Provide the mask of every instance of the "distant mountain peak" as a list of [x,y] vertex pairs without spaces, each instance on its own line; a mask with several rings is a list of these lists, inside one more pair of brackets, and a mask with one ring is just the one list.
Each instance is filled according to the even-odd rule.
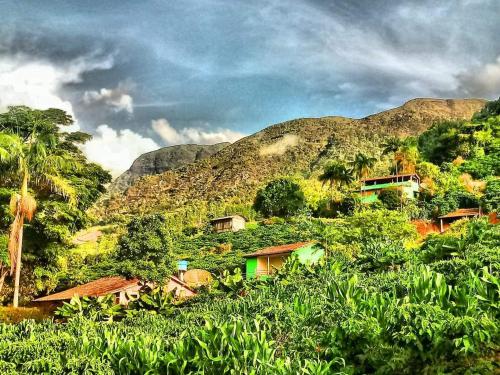
[[204,159],[219,151],[231,143],[226,142],[211,145],[206,145],[188,144],[169,146],[140,155],[132,164],[129,169],[113,181],[108,189],[109,193],[114,194],[123,192],[142,176],[154,175],[186,166],[190,164]]

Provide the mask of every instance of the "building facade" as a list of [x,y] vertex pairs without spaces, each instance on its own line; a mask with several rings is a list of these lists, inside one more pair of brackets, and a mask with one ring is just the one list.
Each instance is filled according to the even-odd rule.
[[214,232],[217,233],[227,232],[229,231],[236,232],[240,230],[245,229],[246,224],[246,220],[243,216],[237,215],[228,216],[224,217],[216,218],[210,221]]
[[324,255],[324,249],[317,242],[301,242],[290,244],[270,247],[262,249],[250,254],[245,255],[246,261],[246,278],[249,279],[266,277],[273,274],[282,267],[285,261],[291,256],[296,256],[299,261],[304,264],[313,264],[319,261]]
[[361,180],[363,186],[360,188],[361,202],[364,203],[372,203],[378,200],[378,196],[382,190],[395,189],[402,191],[404,197],[410,199],[414,199],[418,193],[420,188],[420,177],[416,174],[405,174],[403,175],[394,175],[372,178]]

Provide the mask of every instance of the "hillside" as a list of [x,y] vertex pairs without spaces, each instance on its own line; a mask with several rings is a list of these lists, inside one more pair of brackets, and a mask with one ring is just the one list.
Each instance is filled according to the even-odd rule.
[[399,107],[359,119],[340,117],[306,118],[293,120],[270,126],[257,133],[242,139],[224,148],[219,152],[199,162],[157,175],[141,178],[123,194],[117,195],[100,205],[104,209],[106,214],[145,212],[178,207],[192,200],[230,199],[236,197],[241,200],[249,199],[263,183],[279,175],[302,173],[308,174],[312,173],[327,160],[332,158],[349,159],[359,150],[376,156],[380,156],[380,145],[387,137],[417,135],[424,131],[435,121],[445,119],[468,119],[485,104],[485,100],[473,99],[414,99]]
[[159,174],[169,170],[172,170],[195,162],[204,159],[226,147],[230,143],[221,143],[212,145],[201,145],[189,144],[166,147],[147,153],[141,155],[135,160],[129,169],[112,182],[108,190],[112,194],[123,192],[129,187],[138,179],[143,176]]

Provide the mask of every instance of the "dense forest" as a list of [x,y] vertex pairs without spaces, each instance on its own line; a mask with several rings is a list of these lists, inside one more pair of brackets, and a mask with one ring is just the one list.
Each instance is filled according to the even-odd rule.
[[[500,371],[500,231],[496,216],[500,208],[500,99],[489,103],[469,120],[442,120],[416,136],[381,139],[374,153],[360,151],[350,157],[332,157],[307,174],[293,173],[265,182],[253,196],[193,200],[183,206],[162,212],[133,215],[93,216],[111,176],[99,166],[87,161],[78,146],[89,138],[87,134],[63,132],[72,120],[60,110],[41,111],[14,106],[0,116],[0,214],[1,296],[4,306],[0,310],[0,373],[171,374],[201,373],[206,374],[410,374],[417,373],[490,374]],[[159,288],[145,286],[140,296],[126,306],[116,305],[111,297],[75,298],[50,312],[29,304],[31,299],[106,276],[117,275],[159,283],[176,271],[177,260],[188,260],[190,267],[210,271],[214,281],[199,288],[195,297],[181,300]],[[293,257],[270,277],[246,280],[244,255],[264,247],[312,240],[324,247],[326,255],[318,264],[303,264]],[[387,175],[418,175],[422,183],[414,199],[395,189],[384,190],[373,203],[364,203],[360,193],[367,179],[382,171]],[[462,208],[479,209],[484,216],[456,221],[443,233],[421,233],[416,223],[437,222],[438,217]],[[232,214],[242,214],[250,222],[239,232],[213,233],[209,224],[210,218]],[[81,233],[100,232],[96,242],[77,243],[74,238]],[[22,309],[6,306],[18,295]]]

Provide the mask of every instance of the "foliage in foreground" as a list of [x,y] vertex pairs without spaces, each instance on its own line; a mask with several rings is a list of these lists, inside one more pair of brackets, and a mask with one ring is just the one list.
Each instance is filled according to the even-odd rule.
[[338,253],[333,253],[325,264],[312,268],[289,262],[272,280],[247,282],[239,293],[221,294],[204,294],[173,310],[169,317],[147,313],[139,313],[120,322],[104,323],[81,317],[73,318],[66,324],[23,322],[17,325],[0,325],[0,368],[2,373],[68,373],[177,374],[194,373],[217,374],[328,374],[332,373],[353,374],[376,373],[388,374],[439,373],[492,373],[498,369],[495,359],[499,352],[500,284],[499,276],[500,250],[500,228],[482,221],[474,221],[445,236],[433,237],[424,244],[422,252],[409,251],[398,241],[377,241],[363,244],[357,257],[350,260]]

